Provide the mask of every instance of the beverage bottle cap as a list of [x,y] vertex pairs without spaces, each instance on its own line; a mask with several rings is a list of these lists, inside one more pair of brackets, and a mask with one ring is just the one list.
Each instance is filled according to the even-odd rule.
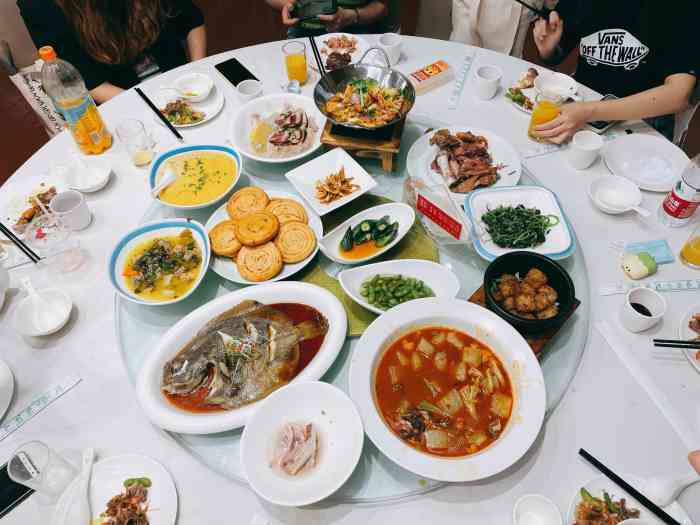
[[57,58],[56,52],[52,46],[44,46],[38,49],[38,53],[40,58],[46,62],[54,60]]

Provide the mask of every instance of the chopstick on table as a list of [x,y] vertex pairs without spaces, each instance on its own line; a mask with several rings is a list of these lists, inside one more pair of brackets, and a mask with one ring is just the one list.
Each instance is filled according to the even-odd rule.
[[322,77],[326,77],[326,72],[321,55],[316,42],[315,37],[309,36],[310,45],[319,71]]
[[700,350],[700,341],[675,340],[671,339],[654,339],[653,341],[655,347],[671,348],[688,349],[696,349]]
[[538,15],[538,17],[542,18],[545,20],[549,20],[549,16],[552,10],[545,7],[539,9],[532,6],[521,0],[513,0],[515,1],[528,9]]
[[0,221],[0,231],[31,260],[35,264],[39,262],[40,258],[35,252],[20,239],[8,228]]
[[184,142],[184,138],[182,136],[175,128],[172,124],[161,112],[155,105],[144,93],[138,86],[134,89],[137,93],[149,107],[163,123],[180,142]]
[[663,522],[669,525],[682,525],[636,489],[585,450],[581,448],[578,454],[589,462],[608,478],[634,498],[642,505],[646,508]]

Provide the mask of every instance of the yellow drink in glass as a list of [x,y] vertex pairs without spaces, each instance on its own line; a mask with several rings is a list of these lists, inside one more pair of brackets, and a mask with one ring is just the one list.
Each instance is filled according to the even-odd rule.
[[680,255],[682,262],[691,267],[696,269],[700,269],[700,233],[697,233],[689,239],[682,248]]
[[552,98],[541,95],[536,96],[536,103],[533,109],[530,122],[528,129],[528,136],[532,139],[539,142],[544,142],[544,139],[535,135],[534,130],[535,127],[553,120],[560,114],[561,99],[552,97]]
[[285,63],[289,81],[296,80],[303,86],[306,82],[308,77],[307,72],[306,47],[304,43],[300,42],[289,42],[283,46],[283,52],[285,56]]

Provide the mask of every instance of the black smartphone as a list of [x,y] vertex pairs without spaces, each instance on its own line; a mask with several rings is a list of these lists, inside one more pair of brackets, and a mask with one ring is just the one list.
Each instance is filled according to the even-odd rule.
[[[587,123],[587,128],[596,133],[601,134],[611,128],[618,121],[596,121]],[[612,94],[607,94],[601,99],[602,101],[619,99],[618,97]]]
[[241,82],[248,79],[259,80],[244,66],[235,57],[215,65],[215,68],[235,87]]
[[315,18],[319,15],[330,15],[336,13],[338,7],[337,4],[337,0],[298,0],[290,14],[293,18],[297,18],[301,20],[306,20]]
[[0,518],[2,518],[32,494],[34,490],[13,481],[9,476],[7,469],[7,463],[0,468]]

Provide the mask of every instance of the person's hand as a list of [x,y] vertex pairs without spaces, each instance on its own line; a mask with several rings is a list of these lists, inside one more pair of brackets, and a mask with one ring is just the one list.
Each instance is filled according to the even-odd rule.
[[355,10],[351,9],[338,8],[335,14],[329,15],[319,15],[318,19],[325,25],[328,32],[336,32],[343,28],[356,22],[357,16]]
[[281,12],[282,14],[282,21],[285,26],[294,26],[299,22],[299,18],[293,18],[291,13],[295,5],[295,0],[289,0],[283,7]]
[[696,451],[691,452],[688,457],[688,459],[691,465],[700,476],[700,450],[696,450]]
[[561,106],[561,113],[554,120],[539,125],[534,128],[535,134],[549,142],[560,144],[568,140],[589,121],[592,112],[592,108],[587,102],[572,102]]
[[553,54],[560,42],[562,37],[564,24],[556,11],[551,11],[548,21],[540,18],[536,22],[533,30],[534,40],[541,57],[548,60]]

